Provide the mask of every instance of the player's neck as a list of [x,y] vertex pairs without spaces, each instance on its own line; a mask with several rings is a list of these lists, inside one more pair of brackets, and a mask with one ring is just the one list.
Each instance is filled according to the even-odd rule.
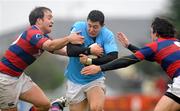
[[36,24],[35,27],[42,32],[43,35],[44,33],[44,32],[41,27],[41,26]]

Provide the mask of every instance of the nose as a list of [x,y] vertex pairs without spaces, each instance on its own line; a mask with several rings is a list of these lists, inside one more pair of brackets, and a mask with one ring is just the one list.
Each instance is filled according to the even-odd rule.
[[93,32],[93,28],[89,28],[89,32]]
[[51,24],[54,24],[54,21],[52,19]]

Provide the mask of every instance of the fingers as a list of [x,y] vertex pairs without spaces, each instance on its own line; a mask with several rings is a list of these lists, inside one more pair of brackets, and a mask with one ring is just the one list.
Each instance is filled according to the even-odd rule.
[[88,75],[90,74],[89,70],[90,70],[88,66],[84,67],[81,71],[81,74]]
[[79,34],[79,43],[82,44],[84,43],[84,36],[80,36]]
[[93,44],[90,46],[89,46],[90,48],[90,52],[93,54],[97,56],[102,56],[103,54],[103,49],[99,44],[95,43]]
[[84,42],[84,37],[80,35],[78,35],[75,33],[71,34],[70,34],[69,38],[68,38],[71,43],[74,44],[83,44]]
[[129,43],[129,41],[124,33],[120,32],[117,33],[117,38],[120,43],[125,47],[128,47]]
[[121,32],[118,32],[117,35],[118,39],[124,39],[125,38],[125,34]]
[[101,70],[100,66],[92,65],[90,65],[85,67],[81,70],[81,74],[87,75],[91,75],[96,74],[101,71]]
[[84,57],[85,55],[84,54],[80,54],[79,57]]
[[74,32],[78,35],[82,34],[81,33],[81,31]]

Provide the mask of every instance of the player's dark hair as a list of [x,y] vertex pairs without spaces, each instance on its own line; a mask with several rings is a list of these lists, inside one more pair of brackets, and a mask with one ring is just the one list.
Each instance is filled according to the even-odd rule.
[[43,18],[44,17],[44,13],[45,11],[49,11],[52,12],[49,8],[45,7],[35,7],[37,8],[33,9],[29,15],[29,19],[30,25],[35,25],[36,22],[38,18]]
[[153,30],[153,33],[157,33],[160,37],[165,37],[163,38],[170,37],[175,37],[176,35],[176,30],[172,23],[171,23],[167,20],[162,18],[156,17],[152,23],[151,26]]
[[99,22],[102,27],[104,24],[104,19],[105,19],[104,15],[101,11],[97,10],[92,10],[89,14],[87,18],[87,20],[91,20],[93,22]]

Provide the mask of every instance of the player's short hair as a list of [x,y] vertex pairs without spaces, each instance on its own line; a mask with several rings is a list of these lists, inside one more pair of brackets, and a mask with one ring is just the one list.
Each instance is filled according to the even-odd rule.
[[49,9],[50,8],[45,7],[35,7],[35,9],[33,9],[29,15],[29,19],[30,25],[35,25],[36,22],[38,18],[43,18],[44,16],[44,12],[47,11],[53,12]]
[[105,19],[104,14],[100,11],[98,10],[92,10],[89,14],[87,18],[87,20],[91,20],[93,22],[99,22],[102,27],[104,25],[104,21]]
[[172,23],[169,23],[171,22],[163,18],[156,17],[152,23],[151,26],[154,34],[155,33],[156,33],[160,36],[165,38],[168,37],[175,37],[176,35],[176,30]]

